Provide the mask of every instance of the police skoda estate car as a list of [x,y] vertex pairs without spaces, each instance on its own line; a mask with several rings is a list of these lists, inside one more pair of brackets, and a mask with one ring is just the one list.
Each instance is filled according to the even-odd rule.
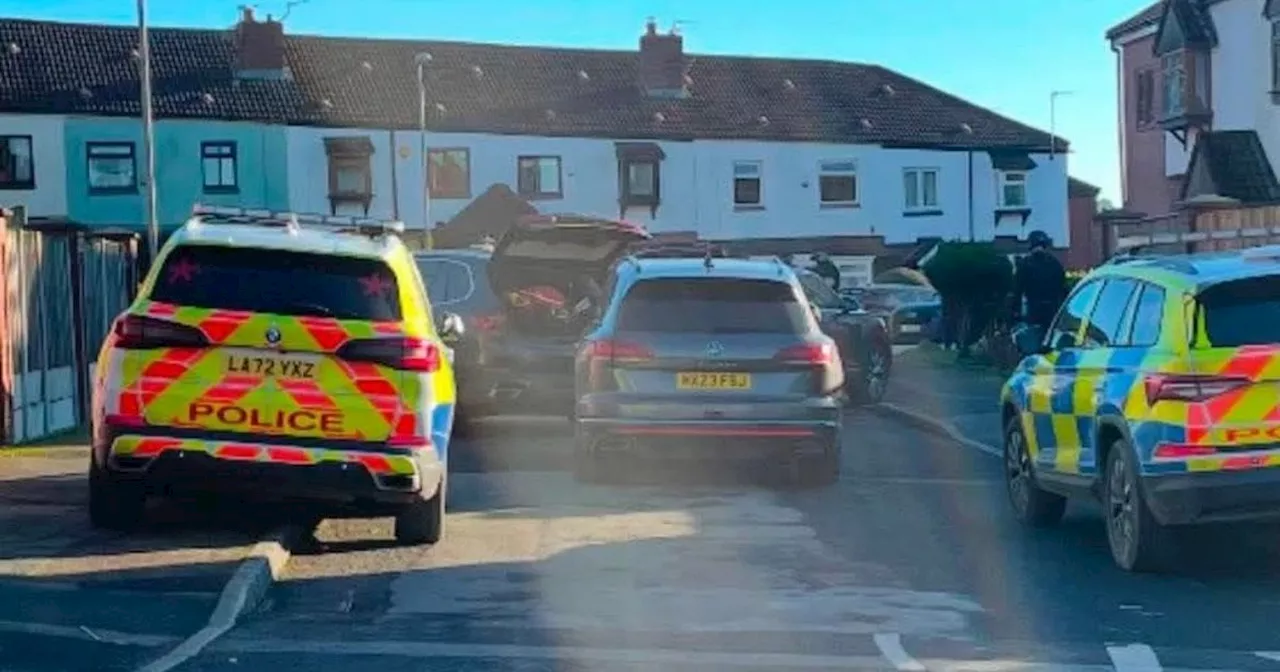
[[1067,496],[1096,496],[1102,500],[1107,537],[1115,564],[1126,570],[1152,570],[1170,559],[1167,532],[1174,526],[1280,516],[1280,303],[1280,246],[1238,251],[1129,259],[1102,266],[1081,281],[1059,312],[1041,345],[1021,344],[1031,352],[1006,383],[1002,395],[1008,492],[1016,515],[1028,525],[1051,525],[1062,519]]
[[93,454],[90,473],[90,516],[95,525],[122,529],[140,521],[147,496],[187,489],[275,497],[317,504],[325,515],[395,515],[396,539],[406,543],[435,543],[442,536],[447,482],[446,462],[455,394],[453,372],[440,337],[461,328],[457,316],[445,315],[436,328],[416,264],[391,223],[222,208],[200,208],[165,245],[133,304],[115,322],[100,351],[93,393]]

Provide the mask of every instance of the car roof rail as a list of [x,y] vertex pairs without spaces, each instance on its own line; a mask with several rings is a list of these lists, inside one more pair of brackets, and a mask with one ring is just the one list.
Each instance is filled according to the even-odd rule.
[[396,220],[383,220],[367,217],[327,215],[235,207],[197,204],[193,207],[191,222],[198,225],[211,224],[215,225],[229,224],[284,228],[294,233],[304,228],[329,230],[336,233],[352,233],[369,236],[398,235],[403,233],[405,229],[403,222]]

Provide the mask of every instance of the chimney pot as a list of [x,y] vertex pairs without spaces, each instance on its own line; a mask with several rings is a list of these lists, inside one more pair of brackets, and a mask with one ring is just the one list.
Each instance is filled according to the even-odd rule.
[[646,22],[646,35],[651,36],[657,36],[657,28],[656,19],[653,17],[649,17]]

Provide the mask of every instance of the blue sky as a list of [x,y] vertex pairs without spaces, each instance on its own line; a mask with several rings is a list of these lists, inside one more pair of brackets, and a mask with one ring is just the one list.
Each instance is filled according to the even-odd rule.
[[[626,49],[635,49],[646,16],[657,17],[661,26],[683,20],[687,52],[837,59],[881,64],[1033,126],[1049,129],[1051,90],[1066,90],[1074,93],[1057,100],[1057,132],[1072,142],[1070,169],[1075,176],[1102,187],[1104,197],[1119,202],[1115,59],[1102,35],[1108,27],[1140,10],[1149,0],[785,0],[389,0],[307,0],[294,6],[285,23],[288,32],[379,37],[395,37]],[[0,16],[130,24],[136,20],[133,0],[0,0]],[[195,27],[230,27],[245,0],[150,0],[152,25]],[[254,5],[259,13],[283,14],[287,0],[261,0]]]

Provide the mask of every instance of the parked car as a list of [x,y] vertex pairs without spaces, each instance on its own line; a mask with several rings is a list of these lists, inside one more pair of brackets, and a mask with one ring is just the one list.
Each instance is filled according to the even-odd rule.
[[454,346],[458,373],[460,430],[466,431],[466,422],[485,416],[519,413],[573,414],[573,365],[577,342],[597,317],[613,267],[633,243],[649,239],[643,228],[627,222],[574,215],[539,215],[522,219],[497,241],[492,252],[474,249],[442,250],[417,253],[416,257],[435,310],[445,309],[462,316],[466,328]]
[[839,477],[844,369],[836,342],[821,330],[793,270],[780,262],[717,258],[638,258],[618,265],[612,297],[599,325],[584,339],[576,361],[575,475],[586,482],[607,479],[634,458],[703,459],[716,463],[744,460],[769,460],[788,465],[797,481],[816,484],[832,483]]
[[842,291],[842,295],[856,299],[867,311],[885,317],[893,344],[911,344],[920,342],[926,338],[931,324],[941,317],[941,300],[937,291],[930,287],[913,284],[874,284]]
[[886,320],[868,311],[854,299],[837,293],[818,274],[806,269],[796,269],[795,273],[810,303],[820,320],[821,329],[838,345],[845,368],[847,398],[856,403],[877,403],[882,399],[887,388],[893,361],[893,351]]

